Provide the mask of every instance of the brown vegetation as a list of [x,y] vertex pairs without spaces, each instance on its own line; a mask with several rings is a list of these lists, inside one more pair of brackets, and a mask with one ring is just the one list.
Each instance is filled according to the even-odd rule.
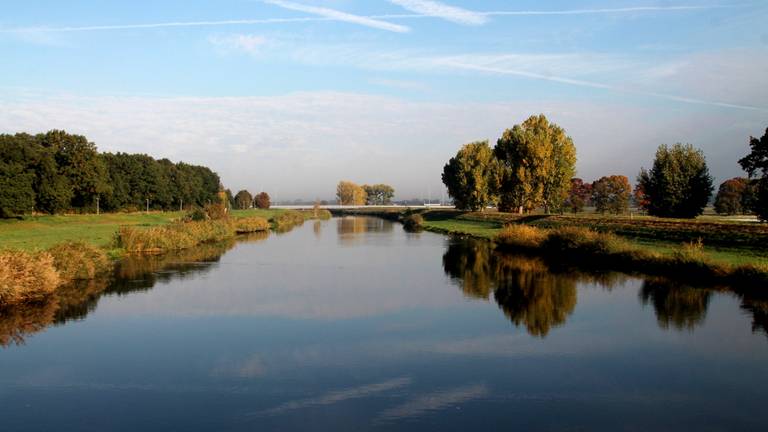
[[112,262],[109,258],[104,250],[83,242],[68,242],[57,245],[47,251],[54,257],[54,265],[59,274],[62,283],[74,280],[80,280],[93,279],[97,275],[108,271],[112,269]]
[[256,232],[267,231],[271,228],[268,220],[264,218],[260,217],[246,217],[244,218],[238,218],[233,220],[234,229],[237,234],[243,234]]
[[201,243],[220,241],[234,236],[234,229],[232,224],[227,221],[219,220],[200,222],[179,222],[163,226],[146,228],[130,227],[121,227],[117,236],[117,245],[130,253],[160,253],[164,251],[190,248]]
[[59,274],[54,265],[54,257],[48,252],[31,253],[19,251],[5,251],[0,253],[0,305],[4,306],[42,301],[54,291],[60,282]]

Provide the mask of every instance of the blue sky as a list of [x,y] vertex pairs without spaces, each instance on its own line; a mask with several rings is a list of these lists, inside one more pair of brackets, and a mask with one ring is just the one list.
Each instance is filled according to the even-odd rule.
[[578,175],[588,180],[616,173],[634,178],[641,165],[649,166],[655,148],[662,143],[689,142],[704,149],[717,181],[741,174],[736,162],[747,150],[748,136],[762,134],[768,124],[768,2],[760,1],[448,1],[399,0],[257,1],[10,1],[5,2],[0,21],[0,53],[4,59],[0,83],[0,132],[41,131],[57,127],[88,135],[102,150],[139,152],[212,166],[230,188],[267,189],[279,198],[331,198],[338,179],[394,184],[400,198],[441,194],[440,172],[445,161],[464,143],[488,138],[493,143],[503,130],[543,111],[573,137],[578,149]]

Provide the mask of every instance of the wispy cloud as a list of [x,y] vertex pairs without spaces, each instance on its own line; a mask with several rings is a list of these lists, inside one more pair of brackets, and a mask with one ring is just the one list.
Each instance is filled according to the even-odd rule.
[[218,35],[209,37],[209,42],[216,46],[221,48],[226,51],[233,50],[242,51],[251,55],[255,55],[259,53],[267,41],[265,37],[249,34],[235,34],[231,35],[221,36]]
[[298,17],[296,18],[281,18],[249,19],[206,21],[158,22],[160,23],[140,23],[116,25],[67,26],[63,27],[36,26],[30,27],[12,28],[0,29],[0,33],[31,33],[64,32],[104,31],[115,30],[146,29],[178,27],[209,27],[220,26],[243,25],[270,24],[310,22],[322,20],[327,21],[331,19],[322,19],[315,17]]
[[291,10],[313,14],[322,17],[333,20],[352,23],[378,29],[401,33],[405,33],[411,30],[408,27],[392,23],[369,17],[351,14],[337,10],[328,8],[301,4],[280,0],[264,0],[265,3],[270,4]]
[[417,81],[405,80],[401,80],[380,78],[369,79],[369,83],[374,85],[388,87],[401,90],[416,91],[426,91],[430,88],[425,83]]
[[[317,16],[285,18],[268,18],[221,20],[181,21],[150,23],[136,23],[109,25],[66,26],[62,27],[38,26],[11,28],[0,28],[0,33],[80,32],[181,27],[206,27],[244,25],[263,25],[334,21],[345,21],[396,32],[409,32],[408,27],[380,20],[389,19],[410,19],[433,18],[449,19],[447,14],[427,13],[400,14],[354,15],[332,9],[299,4],[277,0],[267,0],[268,3],[288,9],[310,13]],[[529,16],[623,14],[663,12],[679,12],[718,9],[738,7],[742,5],[691,5],[689,6],[657,6],[593,9],[543,10],[508,11],[466,11],[479,19],[495,16]],[[401,0],[390,0],[405,3],[418,3],[414,1]],[[421,5],[427,1],[419,1]],[[455,14],[454,18],[460,17]],[[443,5],[449,8],[454,7]],[[427,2],[437,4],[437,2]]]
[[441,61],[445,66],[462,69],[497,74],[518,76],[533,79],[560,83],[575,86],[592,88],[659,98],[684,103],[755,111],[768,112],[768,107],[764,107],[741,104],[730,103],[712,100],[707,100],[664,93],[637,89],[591,81],[575,79],[570,78],[539,73],[516,69],[488,66],[480,64],[474,64],[447,59]]
[[330,405],[348,400],[366,397],[374,394],[397,389],[409,385],[411,381],[409,378],[398,378],[387,381],[327,393],[316,397],[287,402],[274,408],[251,414],[256,416],[274,415],[305,408]]
[[390,2],[413,12],[427,16],[441,18],[456,23],[468,25],[480,25],[486,22],[487,18],[484,14],[434,1],[426,0],[389,0]]
[[717,9],[737,7],[741,5],[692,5],[688,6],[652,6],[634,7],[612,8],[586,9],[545,10],[511,11],[497,11],[483,12],[482,14],[488,16],[519,16],[552,15],[580,15],[603,14],[619,14],[649,12],[663,12],[686,11]]
[[426,394],[412,399],[405,403],[385,411],[377,418],[377,422],[384,422],[419,416],[431,412],[435,412],[442,409],[486,396],[490,392],[484,384],[473,385],[460,387],[443,391]]

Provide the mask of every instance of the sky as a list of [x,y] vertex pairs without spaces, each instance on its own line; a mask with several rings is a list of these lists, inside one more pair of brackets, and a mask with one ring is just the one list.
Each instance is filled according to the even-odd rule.
[[623,174],[634,180],[641,166],[648,167],[659,144],[690,143],[704,151],[716,183],[743,174],[736,161],[748,153],[749,136],[762,136],[768,124],[768,1],[652,0],[551,1],[303,0],[168,0],[164,1],[4,0],[0,21],[0,133],[39,132],[55,129],[86,135],[102,151],[139,153],[212,167],[229,189],[267,190],[275,200],[332,199],[338,180],[394,185],[397,199],[442,197],[445,191],[440,179],[443,165],[466,143],[488,139],[492,146],[503,131],[540,112],[565,129],[577,145],[577,175],[590,182],[604,175]]

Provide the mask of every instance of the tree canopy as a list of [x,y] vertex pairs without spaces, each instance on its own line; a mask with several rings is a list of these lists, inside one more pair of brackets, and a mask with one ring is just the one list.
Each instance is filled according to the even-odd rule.
[[622,175],[614,175],[610,176],[605,176],[599,179],[592,184],[592,199],[597,211],[601,213],[610,212],[615,214],[619,214],[627,210],[632,189],[627,177]]
[[236,208],[241,209],[250,209],[253,205],[253,198],[251,194],[246,190],[239,190],[235,195],[234,200]]
[[270,197],[267,192],[261,192],[254,197],[254,204],[257,208],[262,209],[269,209],[271,205]]
[[479,210],[496,201],[499,177],[499,167],[488,141],[480,141],[464,145],[459,151],[456,156],[450,159],[443,169],[442,180],[445,185],[457,208],[468,210]]
[[340,181],[337,186],[337,198],[340,205],[364,205],[366,202],[366,191],[360,186],[350,181]]
[[385,184],[376,184],[372,185],[363,185],[366,195],[366,204],[371,205],[386,205],[391,204],[394,193],[394,188]]
[[570,180],[575,173],[576,150],[572,140],[561,127],[549,122],[545,116],[541,115],[531,117],[521,124],[505,130],[494,149],[494,153],[501,164],[500,200],[499,207],[501,211],[523,210],[529,211],[542,205],[547,211],[559,209],[567,197],[571,185]]
[[647,208],[649,214],[662,217],[693,218],[701,214],[708,202],[713,190],[712,179],[709,172],[703,152],[689,144],[685,145],[678,143],[672,146],[662,145],[658,148],[652,168],[648,171],[642,169],[637,179],[648,201]]
[[591,201],[592,193],[592,184],[586,183],[580,178],[572,178],[570,184],[570,189],[567,197],[564,203],[565,207],[575,213],[581,212]]
[[750,137],[750,153],[738,162],[749,175],[750,179],[755,179],[755,188],[754,199],[751,205],[752,210],[756,213],[761,220],[768,221],[768,127],[761,138]]
[[750,209],[751,201],[750,197],[752,188],[748,179],[738,177],[727,180],[720,184],[714,203],[714,208],[718,214],[722,214],[733,215],[746,213]]
[[54,130],[44,134],[33,135],[21,133],[13,135],[0,134],[0,176],[3,186],[0,191],[0,216],[5,217],[30,213],[34,211],[52,214],[67,211],[93,211],[97,198],[103,210],[144,209],[148,198],[152,209],[177,209],[183,203],[189,205],[201,205],[216,200],[216,195],[220,188],[219,176],[208,168],[181,163],[174,163],[166,159],[158,160],[146,155],[119,153],[98,153],[96,146],[81,135],[72,135],[62,131]]

